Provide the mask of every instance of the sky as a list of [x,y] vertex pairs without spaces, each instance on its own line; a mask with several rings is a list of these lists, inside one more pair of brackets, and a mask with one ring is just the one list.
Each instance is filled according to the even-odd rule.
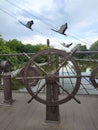
[[[75,45],[79,44],[86,45],[88,49],[92,44],[98,40],[98,0],[20,0],[0,0],[0,34],[2,35],[3,39],[8,41],[9,40],[16,39],[20,41],[22,41],[22,43],[26,44],[31,43],[29,44],[35,45],[41,43],[46,44],[47,39],[51,40],[50,41],[50,45],[54,46],[56,48],[60,49],[65,48],[59,43],[67,43],[65,44],[74,43],[71,47],[72,49]],[[59,29],[61,25],[65,24],[67,21],[68,27],[66,31],[67,36],[65,36],[51,30],[51,28],[55,29]],[[23,22],[25,25],[29,20],[34,20],[34,24],[32,26],[33,31],[32,31],[19,23],[19,21]]]

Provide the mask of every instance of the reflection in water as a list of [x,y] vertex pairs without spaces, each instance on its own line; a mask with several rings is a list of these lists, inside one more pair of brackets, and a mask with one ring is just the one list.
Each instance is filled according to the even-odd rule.
[[[81,70],[81,72],[86,72],[88,71],[86,70],[91,71],[98,67],[98,63],[94,62],[89,62],[87,61],[88,62],[84,61],[79,61],[77,62]],[[90,59],[88,60],[90,61]]]

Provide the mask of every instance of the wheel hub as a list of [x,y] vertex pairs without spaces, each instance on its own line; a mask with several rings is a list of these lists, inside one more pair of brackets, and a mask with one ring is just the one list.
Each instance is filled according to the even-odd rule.
[[56,76],[53,74],[47,74],[45,77],[46,83],[52,84],[55,83],[56,79]]

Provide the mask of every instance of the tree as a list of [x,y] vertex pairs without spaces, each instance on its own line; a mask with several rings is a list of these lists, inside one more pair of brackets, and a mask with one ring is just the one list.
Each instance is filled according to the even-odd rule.
[[91,51],[98,51],[98,40],[92,44],[90,48]]
[[34,52],[34,48],[33,45],[29,44],[26,44],[24,47],[24,52],[27,53],[33,53]]
[[47,48],[47,45],[42,44],[38,44],[35,46],[39,49],[37,50],[43,50]]
[[[18,53],[24,53],[22,52],[29,53],[35,53],[41,50],[43,50],[47,48],[47,46],[42,44],[33,45],[29,44],[24,45],[22,42],[15,39],[11,40],[5,42],[0,34],[0,46],[1,44],[0,49],[0,53],[3,54]],[[0,57],[0,59],[1,59],[5,60],[10,59],[10,61],[14,61],[11,63],[16,66],[14,67],[19,66],[23,66],[24,63],[27,62],[28,58],[27,60],[27,57],[23,56],[9,56],[11,57],[6,56],[6,57],[4,56],[2,57]],[[44,57],[40,57],[40,59],[38,59],[38,62],[44,61],[45,58]]]
[[24,52],[24,44],[22,44],[22,42],[15,39],[11,40],[10,40],[6,42],[6,46],[7,46],[12,50],[10,51],[15,51],[19,53],[22,52]]
[[0,36],[0,46],[4,45],[5,41],[3,39],[1,34]]
[[[98,51],[98,40],[92,44],[89,50],[92,51]],[[90,57],[98,59],[98,54],[94,54]]]
[[29,44],[26,44],[24,47],[24,52],[27,53],[35,53],[41,50],[43,50],[47,48],[47,46],[42,44],[33,45]]
[[[11,57],[5,56],[0,56],[0,60],[7,60],[11,62],[12,66],[12,67],[16,65],[18,60],[16,56],[9,56]],[[0,54],[11,54],[11,51],[9,47],[5,46],[0,46]]]
[[[87,49],[86,45],[84,45],[78,44],[78,51],[87,51]],[[76,57],[80,59],[84,58],[86,56],[83,54],[75,54],[75,58]]]

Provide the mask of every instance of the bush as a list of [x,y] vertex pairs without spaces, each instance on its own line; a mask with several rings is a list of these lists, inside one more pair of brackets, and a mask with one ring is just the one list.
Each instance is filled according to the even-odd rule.
[[16,78],[12,78],[11,80],[12,82],[11,86],[12,84],[12,90],[18,90],[22,88],[23,88],[23,86]]

